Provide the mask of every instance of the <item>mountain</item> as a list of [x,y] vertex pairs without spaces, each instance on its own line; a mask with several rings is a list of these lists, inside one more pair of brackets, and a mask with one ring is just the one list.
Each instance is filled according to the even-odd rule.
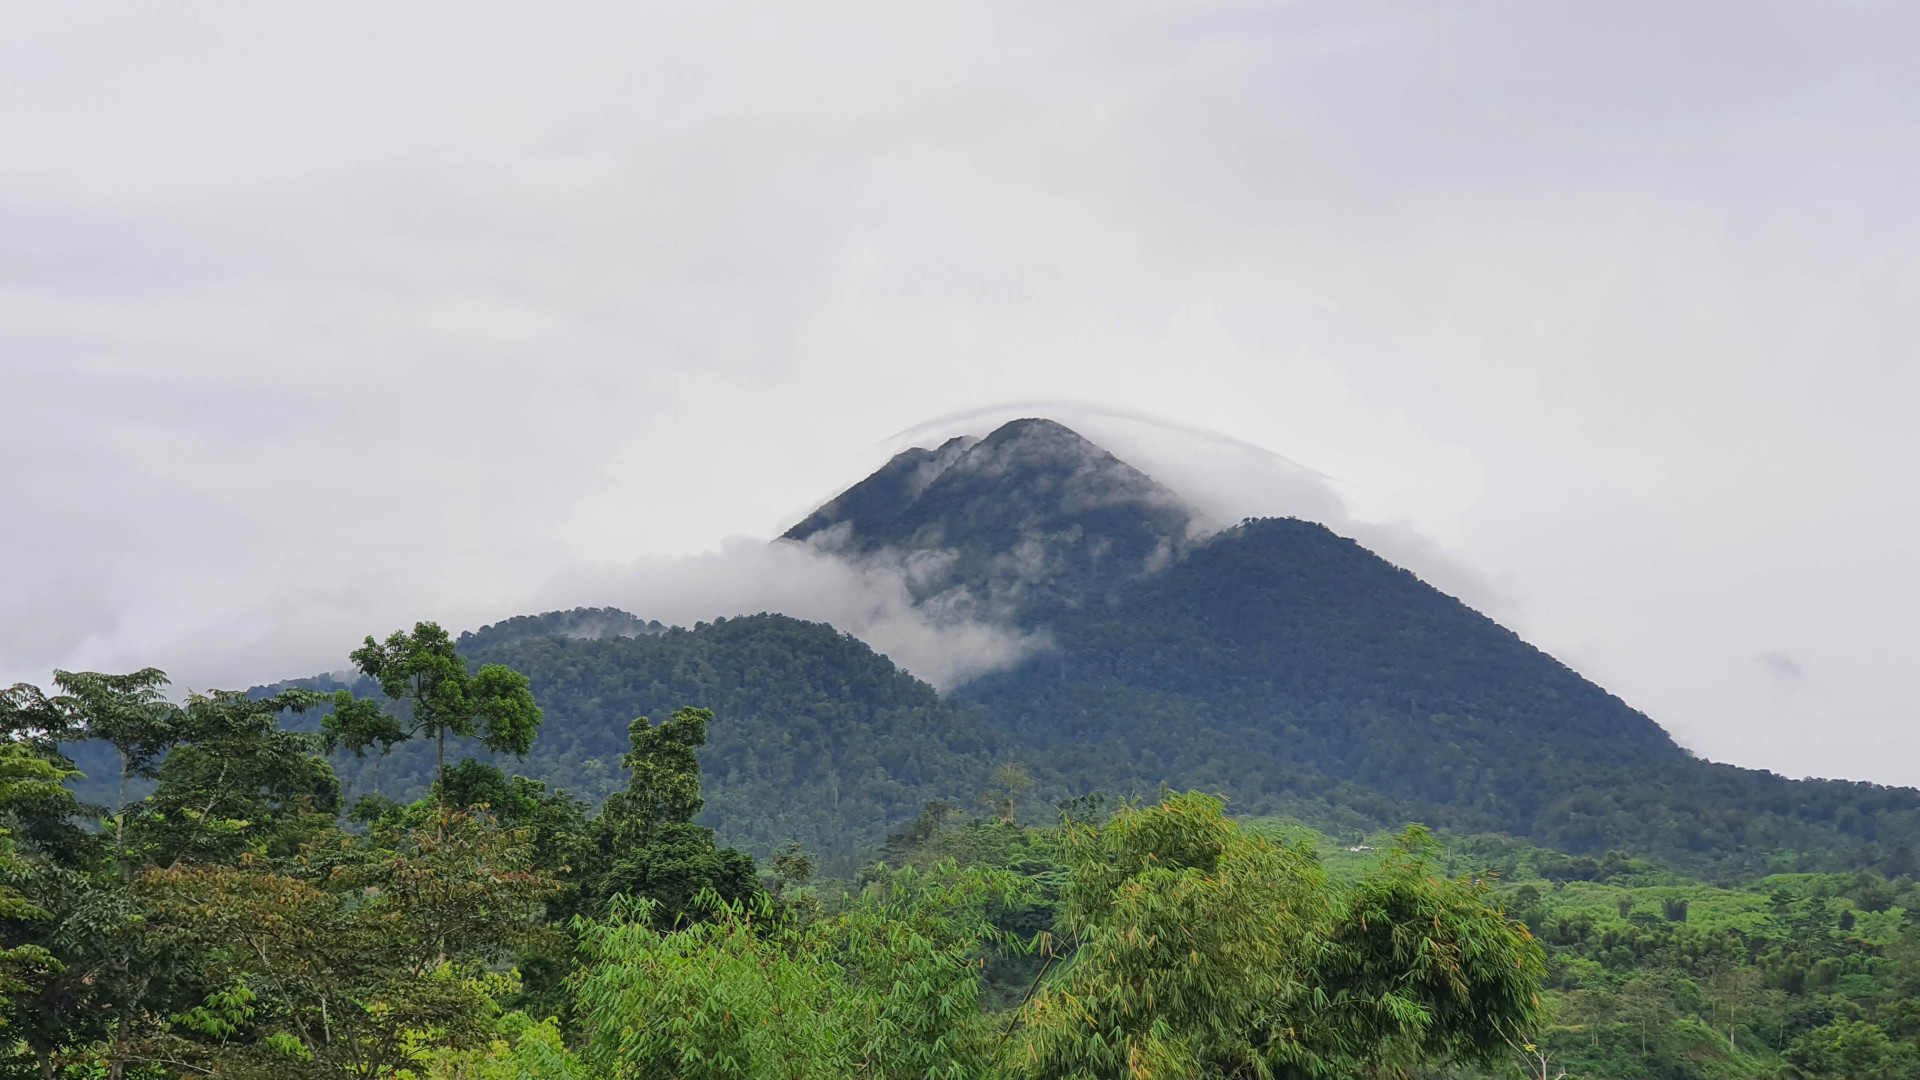
[[[1052,801],[1092,793],[1152,797],[1163,785],[1221,792],[1239,814],[1292,816],[1331,830],[1358,831],[1418,820],[1459,833],[1500,833],[1585,856],[1622,848],[1715,875],[1876,866],[1893,875],[1919,868],[1920,792],[1861,783],[1795,780],[1695,759],[1649,718],[1476,611],[1324,526],[1292,519],[1252,520],[1215,532],[1171,491],[1058,423],[1030,418],[930,449],[909,449],[793,527],[782,537],[846,559],[905,567],[922,611],[937,622],[956,613],[1043,632],[1051,647],[943,695],[836,628],[769,614],[668,629],[607,608],[522,617],[461,637],[469,661],[505,663],[528,674],[548,719],[523,770],[596,800],[621,784],[626,722],[693,704],[712,708],[704,822],[760,855],[796,839],[832,860],[853,860],[932,799],[970,805],[997,768],[1017,760],[1036,781],[1025,810],[1043,816]],[[413,745],[378,767],[389,794],[417,793],[431,776],[431,752]],[[338,768],[359,793],[372,789],[375,762],[342,758]]]
[[1903,863],[1920,831],[1920,791],[1834,781],[1798,781],[1696,760],[1652,720],[1478,612],[1323,526],[1293,519],[1249,521],[1201,539],[1204,523],[1170,491],[1057,423],[1029,418],[1008,424],[983,438],[906,452],[785,534],[862,558],[888,552],[938,565],[927,598],[1016,595],[993,613],[1049,632],[1055,648],[957,689],[955,698],[984,706],[998,734],[1053,791],[1103,785],[1121,792],[1197,785],[1228,794],[1243,813],[1287,812],[1325,821],[1418,819],[1463,831],[1505,832],[1579,853],[1627,847],[1697,864],[1752,870],[1808,850]]
[[1127,586],[1173,563],[1201,527],[1197,514],[1166,488],[1060,424],[1039,418],[1007,423],[983,439],[955,438],[933,450],[909,449],[787,531],[781,539],[806,543],[848,558],[893,560],[905,565],[916,598],[928,612],[1027,624],[1041,623],[1062,612],[1114,604]]
[[1101,775],[1141,783],[1155,778],[1227,792],[1245,812],[1278,812],[1306,801],[1361,811],[1374,820],[1415,819],[1461,832],[1499,832],[1582,854],[1620,848],[1693,864],[1758,871],[1777,853],[1847,850],[1855,860],[1912,858],[1895,850],[1920,836],[1920,791],[1837,781],[1799,781],[1697,760],[1653,721],[1491,620],[1321,525],[1294,520],[1258,520],[1224,531],[1128,593],[1114,610],[1069,614],[1050,625],[1058,651],[959,689],[958,697],[985,705],[1012,742],[1063,777]]

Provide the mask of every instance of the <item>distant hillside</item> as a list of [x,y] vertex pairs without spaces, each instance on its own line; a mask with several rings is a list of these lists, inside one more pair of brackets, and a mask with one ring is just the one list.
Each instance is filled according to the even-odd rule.
[[523,640],[552,637],[583,639],[622,638],[664,633],[669,628],[657,620],[648,621],[616,608],[581,608],[565,611],[554,611],[532,616],[518,616],[468,632],[461,633],[458,639],[459,649],[469,652]]
[[[826,625],[761,614],[631,637],[574,638],[475,635],[463,640],[462,653],[473,663],[504,663],[529,675],[546,720],[527,761],[499,763],[596,801],[627,782],[619,760],[628,748],[627,723],[642,715],[659,721],[678,708],[695,704],[715,711],[703,760],[706,806],[702,820],[721,829],[725,840],[764,854],[798,839],[818,854],[846,859],[877,846],[889,826],[912,817],[925,802],[936,799],[968,801],[982,788],[999,747],[978,705],[942,701],[933,688],[905,673],[863,643]],[[432,747],[419,743],[398,748],[379,768],[378,785],[388,795],[417,795],[431,783],[434,762]],[[376,761],[341,756],[335,764],[353,797],[374,790]],[[449,755],[490,756],[470,745],[449,750]],[[363,680],[352,687],[357,694],[378,695],[377,687]],[[338,685],[322,677],[299,683],[324,690]]]

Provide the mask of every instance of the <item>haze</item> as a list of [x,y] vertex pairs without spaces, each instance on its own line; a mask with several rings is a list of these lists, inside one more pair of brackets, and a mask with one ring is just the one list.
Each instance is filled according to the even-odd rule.
[[554,603],[620,603],[644,617],[687,621],[777,604],[874,628],[898,613],[770,565],[760,544],[905,445],[1023,415],[1054,415],[1220,514],[1292,512],[1328,520],[1474,603],[1649,714],[1702,756],[1781,771],[1920,784],[1915,621],[1920,308],[1920,76],[1909,58],[1920,15],[1896,4],[1087,4],[972,4],[903,6],[9,5],[0,62],[0,682],[159,663],[191,686],[244,684],[339,667],[354,640],[426,617],[466,627]]

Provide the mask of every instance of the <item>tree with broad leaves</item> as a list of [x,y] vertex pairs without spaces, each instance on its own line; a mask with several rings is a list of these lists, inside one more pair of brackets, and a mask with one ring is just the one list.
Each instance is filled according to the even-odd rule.
[[526,676],[502,665],[489,664],[470,674],[447,632],[433,622],[420,622],[411,633],[397,630],[382,643],[371,636],[349,656],[359,671],[378,682],[387,697],[407,702],[411,709],[405,721],[377,709],[343,700],[323,723],[323,735],[329,749],[340,746],[358,753],[377,745],[384,752],[398,742],[429,735],[438,741],[436,777],[445,780],[447,736],[476,737],[490,750],[525,757],[543,718]]
[[295,689],[259,699],[233,690],[190,695],[177,727],[179,739],[155,773],[159,782],[154,792],[126,813],[134,846],[147,864],[234,862],[247,852],[278,857],[291,857],[310,834],[333,827],[339,804],[339,782],[321,753],[322,739],[313,733],[289,731],[279,724],[282,713],[303,713],[330,700],[317,692]]
[[1070,957],[1017,1013],[1022,1044],[1012,1057],[1033,1080],[1115,1080],[1145,1076],[1256,1076],[1314,1078],[1390,1075],[1417,1064],[1494,1063],[1538,1024],[1544,957],[1524,927],[1507,920],[1485,883],[1443,879],[1430,866],[1436,847],[1421,829],[1410,829],[1383,866],[1348,887],[1331,882],[1308,847],[1276,843],[1227,819],[1217,798],[1193,793],[1167,796],[1157,808],[1123,808],[1102,825],[1068,824],[1061,849],[1070,872],[1059,936],[1074,947]]
[[[0,1016],[17,1023],[20,1018],[29,1016],[38,999],[37,988],[63,973],[65,967],[47,946],[53,915],[22,892],[35,867],[17,853],[12,828],[0,828]],[[0,816],[9,826],[47,811],[48,807],[73,806],[73,796],[62,784],[74,771],[54,764],[40,748],[25,740],[0,742]]]
[[114,812],[115,854],[125,855],[126,788],[130,777],[152,778],[160,761],[180,736],[183,711],[164,697],[164,690],[171,682],[163,671],[151,667],[125,674],[55,671],[55,684],[61,689],[65,706],[78,721],[71,736],[102,740],[113,746],[119,756],[118,796]]
[[168,929],[198,946],[205,961],[199,977],[216,990],[191,1012],[197,1037],[175,1044],[173,1063],[222,1076],[271,1078],[392,1077],[421,1067],[438,1048],[484,1045],[498,1011],[495,1000],[512,989],[500,968],[520,949],[538,945],[553,933],[539,917],[555,886],[551,876],[534,866],[531,839],[482,813],[431,808],[416,822],[376,828],[368,851],[344,837],[335,839],[337,867],[325,877],[264,864],[177,866],[149,871],[142,882]]
[[334,695],[332,711],[322,720],[323,747],[330,753],[338,749],[348,750],[357,758],[363,758],[369,750],[376,749],[371,797],[377,805],[381,797],[379,782],[381,765],[394,746],[408,740],[409,732],[398,719],[388,713],[373,698],[356,698],[349,690],[340,690]]

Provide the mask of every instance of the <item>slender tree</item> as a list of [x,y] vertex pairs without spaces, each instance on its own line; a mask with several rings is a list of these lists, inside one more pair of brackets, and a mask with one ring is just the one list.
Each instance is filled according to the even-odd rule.
[[126,674],[114,675],[91,672],[55,671],[55,681],[78,722],[75,736],[102,740],[113,746],[119,757],[118,793],[114,813],[115,854],[124,858],[126,794],[129,778],[152,778],[160,760],[181,735],[182,709],[166,700],[163,691],[170,681],[163,671],[150,667]]
[[385,749],[406,739],[430,735],[437,740],[437,780],[445,781],[447,736],[478,737],[486,749],[525,756],[543,719],[526,676],[502,665],[488,664],[471,674],[447,633],[434,622],[420,622],[411,633],[396,630],[383,643],[370,636],[349,656],[359,671],[378,682],[387,697],[407,702],[410,710],[406,721],[360,706],[337,707],[330,726],[322,727],[329,742],[358,752],[377,744]]

